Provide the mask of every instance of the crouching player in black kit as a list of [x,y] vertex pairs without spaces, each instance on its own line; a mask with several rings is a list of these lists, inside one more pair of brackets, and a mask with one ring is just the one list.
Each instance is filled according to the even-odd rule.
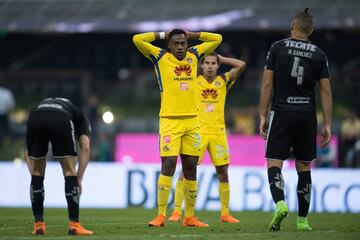
[[[271,47],[268,54],[262,82],[260,105],[260,134],[267,140],[266,147],[266,154],[268,169],[268,176],[272,197],[277,206],[269,227],[271,231],[278,231],[282,220],[288,215],[288,209],[284,199],[284,183],[281,172],[283,160],[287,160],[291,147],[296,159],[296,169],[298,173],[298,183],[297,187],[298,207],[297,230],[308,231],[312,229],[307,221],[311,192],[311,161],[316,159],[316,144],[317,124],[314,91],[316,83],[320,84],[321,101],[324,120],[324,126],[321,132],[321,148],[330,142],[331,131],[332,99],[327,58],[324,52],[307,40],[313,30],[313,18],[307,10],[297,13],[293,18],[291,24],[291,38],[281,40],[274,43]],[[270,99],[273,92],[269,124],[267,118]]]
[[[59,160],[62,168],[65,179],[65,194],[68,206],[69,221],[68,232],[69,235],[92,235],[93,232],[85,229],[79,222],[79,203],[82,186],[81,184],[85,170],[89,160],[90,150],[90,126],[81,110],[74,105],[70,100],[62,98],[49,98],[42,101],[31,110],[27,124],[27,151],[25,155],[32,176],[31,181],[30,193],[33,213],[35,220],[33,235],[45,235],[45,223],[43,217],[44,185],[43,185],[46,163],[46,157],[48,150],[48,143],[51,141],[54,158]],[[77,154],[75,138],[79,141],[81,152],[79,155],[79,161],[78,170],[76,171]]]

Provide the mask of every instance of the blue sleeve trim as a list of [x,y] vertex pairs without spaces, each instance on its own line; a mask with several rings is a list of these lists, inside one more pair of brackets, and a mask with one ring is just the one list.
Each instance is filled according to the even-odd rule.
[[189,52],[193,54],[198,58],[196,59],[200,59],[200,57],[196,48],[192,47],[188,49]]
[[[163,90],[162,81],[160,73],[159,64],[158,66],[158,61],[160,58],[158,58],[158,60],[155,57],[156,56],[150,55],[151,60],[152,60],[155,67],[155,69],[156,73],[159,86],[161,93]],[[162,53],[161,57],[163,55]]]

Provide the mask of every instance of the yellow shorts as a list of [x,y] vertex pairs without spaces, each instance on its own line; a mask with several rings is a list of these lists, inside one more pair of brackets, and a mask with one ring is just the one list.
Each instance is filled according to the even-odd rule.
[[214,166],[221,166],[226,165],[230,163],[230,157],[227,138],[226,134],[202,134],[201,137],[201,145],[200,156],[198,164],[200,164],[206,150],[208,150],[211,159]]
[[160,117],[159,130],[159,134],[160,156],[177,156],[181,154],[195,156],[199,156],[200,152],[200,131],[198,119],[197,117]]

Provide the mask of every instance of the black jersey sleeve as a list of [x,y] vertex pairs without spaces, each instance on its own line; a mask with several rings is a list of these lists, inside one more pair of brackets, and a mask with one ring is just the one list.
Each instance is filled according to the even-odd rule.
[[267,55],[266,60],[266,64],[264,68],[266,70],[274,70],[275,66],[275,62],[277,53],[277,47],[275,42],[270,48]]
[[87,135],[89,138],[91,134],[91,129],[89,121],[88,121],[83,112],[78,107],[75,112],[74,117],[75,133],[78,138],[82,135]]
[[330,78],[329,70],[329,66],[327,58],[325,54],[324,54],[321,60],[321,66],[319,79],[326,78]]

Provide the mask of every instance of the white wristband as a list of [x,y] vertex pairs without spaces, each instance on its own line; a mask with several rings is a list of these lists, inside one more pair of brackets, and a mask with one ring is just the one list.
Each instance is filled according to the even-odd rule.
[[159,32],[159,38],[161,39],[165,39],[165,32]]

